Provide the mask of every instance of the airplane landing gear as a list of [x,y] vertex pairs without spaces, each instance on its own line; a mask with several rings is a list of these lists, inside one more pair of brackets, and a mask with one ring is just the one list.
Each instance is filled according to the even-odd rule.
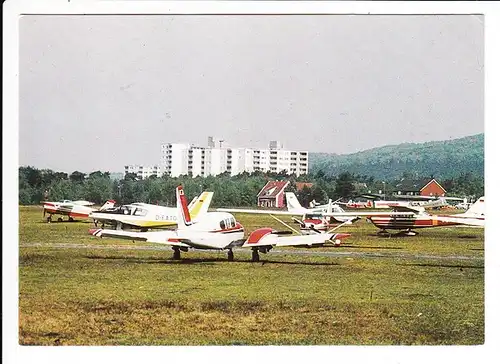
[[260,258],[259,254],[258,249],[254,249],[256,248],[252,249],[252,262],[259,262]]
[[410,236],[416,236],[418,233],[414,231],[413,231],[410,229],[408,229],[405,233],[405,235]]
[[46,220],[48,222],[46,223],[51,223],[52,219],[52,217],[53,216],[49,215]]
[[75,220],[71,217],[69,217],[68,220],[69,222],[73,222]]
[[60,222],[64,221],[63,220],[62,217],[59,217],[57,221]]
[[228,253],[228,261],[234,261],[234,254],[231,248],[230,250],[229,248]]
[[173,250],[173,260],[180,260],[181,258],[180,249],[176,247],[174,247]]

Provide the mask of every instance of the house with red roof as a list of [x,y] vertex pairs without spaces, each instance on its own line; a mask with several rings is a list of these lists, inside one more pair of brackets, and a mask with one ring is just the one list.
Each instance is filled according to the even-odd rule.
[[431,196],[445,196],[446,190],[433,178],[425,178],[421,179],[404,179],[398,184],[396,186],[397,193],[400,195]]
[[257,196],[257,200],[258,206],[262,207],[266,207],[281,208],[285,206],[284,192],[285,188],[289,185],[290,181],[268,181],[267,183],[261,190]]

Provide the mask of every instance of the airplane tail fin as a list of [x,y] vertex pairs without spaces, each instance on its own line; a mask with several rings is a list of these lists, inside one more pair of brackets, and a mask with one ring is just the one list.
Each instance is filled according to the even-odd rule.
[[183,188],[180,184],[176,189],[177,207],[178,214],[177,219],[178,229],[186,228],[192,224],[191,216],[189,211],[186,197]]
[[285,194],[286,198],[287,206],[288,211],[294,211],[298,210],[300,211],[304,210],[304,207],[302,207],[296,196],[293,192],[286,192]]
[[196,202],[199,197],[200,196],[195,196],[191,201],[188,206],[188,209],[191,210],[193,206]]
[[189,207],[188,209],[191,216],[193,220],[196,220],[201,218],[207,212],[212,200],[213,194],[213,192],[204,192],[199,196],[197,197]]
[[114,206],[116,202],[115,200],[107,200],[99,209],[99,211],[101,211],[114,207]]
[[485,212],[484,209],[484,201],[485,197],[483,196],[482,196],[462,215],[464,215],[476,217],[484,217]]

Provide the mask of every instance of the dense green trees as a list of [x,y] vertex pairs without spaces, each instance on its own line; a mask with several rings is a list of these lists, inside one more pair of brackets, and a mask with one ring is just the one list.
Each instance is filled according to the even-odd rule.
[[[32,167],[19,167],[19,203],[23,205],[37,204],[44,200],[85,199],[100,205],[110,198],[116,200],[119,204],[137,202],[145,202],[173,206],[175,202],[175,187],[182,184],[188,197],[192,198],[204,191],[214,191],[212,207],[231,206],[257,206],[257,195],[268,180],[290,180],[288,191],[295,192],[302,205],[306,206],[313,200],[319,203],[326,203],[328,199],[353,198],[364,192],[379,193],[395,191],[395,187],[403,175],[394,179],[378,180],[371,176],[346,172],[333,176],[318,172],[313,175],[287,176],[282,173],[244,173],[234,176],[223,174],[218,176],[198,177],[182,176],[174,178],[166,177],[152,177],[142,180],[132,173],[119,180],[112,180],[108,172],[94,171],[87,176],[77,171],[70,174],[48,170],[38,170]],[[451,178],[441,181],[444,188],[448,191],[448,195],[474,197],[476,198],[484,194],[484,180],[482,176],[470,172],[461,174],[456,178]],[[298,190],[294,182],[311,182],[312,186]],[[403,176],[408,177],[412,174],[408,172]]]
[[331,176],[337,176],[345,171],[354,174],[372,176],[377,180],[389,180],[399,178],[405,173],[414,177],[423,178],[431,175],[440,180],[457,178],[462,174],[471,173],[481,177],[484,176],[484,133],[472,136],[448,141],[437,141],[417,144],[409,143],[382,147],[351,154],[341,155],[321,153],[309,153],[310,174],[315,175],[319,173]]

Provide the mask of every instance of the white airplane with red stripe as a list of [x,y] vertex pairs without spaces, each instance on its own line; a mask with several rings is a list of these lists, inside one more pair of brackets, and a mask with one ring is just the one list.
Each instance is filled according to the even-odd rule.
[[[91,213],[96,211],[100,211],[111,208],[115,205],[115,200],[110,200],[106,201],[99,209],[91,207],[94,203],[86,201],[80,200],[76,201],[66,200],[56,202],[49,202],[47,201],[43,202],[43,216],[49,215],[46,219],[49,224],[52,220],[52,215],[57,215],[68,216],[68,221],[73,221],[78,218],[87,219]],[[63,221],[62,217],[58,217],[58,221]]]
[[176,190],[177,200],[177,229],[173,230],[142,232],[138,232],[122,230],[104,229],[91,229],[89,233],[98,237],[109,237],[142,241],[153,243],[163,244],[171,246],[174,252],[173,259],[180,259],[180,251],[186,252],[190,249],[213,250],[228,250],[228,260],[232,261],[234,259],[233,248],[240,246],[244,243],[244,228],[231,214],[224,212],[208,212],[204,214],[196,221],[192,220],[182,186],[178,186]]
[[[412,236],[417,234],[412,230],[417,229],[443,226],[464,225],[475,226],[480,227],[484,227],[485,222],[484,205],[484,195],[474,203],[465,213],[448,215],[432,215],[420,210],[411,215],[396,213],[390,216],[370,216],[366,218],[380,229],[379,234],[387,234],[387,230],[395,230],[404,231],[404,234]],[[405,209],[414,209],[406,207]]]

